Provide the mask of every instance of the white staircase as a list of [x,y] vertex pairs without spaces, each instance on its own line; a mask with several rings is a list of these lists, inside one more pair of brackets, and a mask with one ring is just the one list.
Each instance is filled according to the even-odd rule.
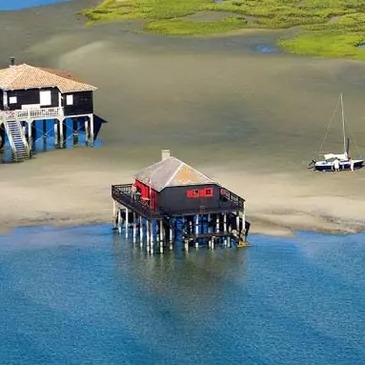
[[16,162],[26,160],[30,158],[30,148],[25,136],[21,123],[17,120],[4,121],[5,128],[11,148],[13,153],[13,157]]

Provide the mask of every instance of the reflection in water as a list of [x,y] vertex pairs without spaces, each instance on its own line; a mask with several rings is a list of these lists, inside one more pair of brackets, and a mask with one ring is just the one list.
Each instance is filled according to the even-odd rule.
[[240,282],[244,281],[245,271],[246,250],[233,248],[217,249],[213,251],[204,248],[187,252],[181,250],[167,251],[162,255],[158,254],[150,255],[140,248],[138,244],[134,245],[129,242],[124,242],[119,235],[114,235],[113,244],[115,267],[118,276],[124,281],[127,277],[134,281],[140,291],[155,294],[161,301],[188,311],[192,310],[198,314],[220,305],[225,301],[224,288],[233,275],[239,278]]
[[365,290],[363,235],[335,236],[301,233],[298,237],[286,239],[252,235],[253,246],[247,250],[230,249],[177,251],[151,256],[112,232],[109,225],[66,228],[52,228],[46,227],[16,230],[12,233],[0,236],[0,311],[7,314],[0,320],[0,357],[4,364],[149,364],[264,364],[287,365],[312,364],[363,365],[365,357],[363,294]]

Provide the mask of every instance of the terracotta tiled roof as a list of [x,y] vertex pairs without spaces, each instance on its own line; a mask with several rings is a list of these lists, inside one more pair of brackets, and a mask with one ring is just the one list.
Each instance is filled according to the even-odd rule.
[[18,90],[34,88],[56,87],[63,93],[67,92],[90,91],[94,91],[98,88],[78,80],[66,72],[57,70],[35,67],[25,64],[21,64],[19,65],[13,66],[0,70],[0,89],[7,90]]
[[171,156],[166,159],[152,165],[146,168],[137,174],[135,178],[145,184],[150,185],[155,190],[159,192],[167,187],[195,185],[212,184],[218,184],[213,180],[177,158]]

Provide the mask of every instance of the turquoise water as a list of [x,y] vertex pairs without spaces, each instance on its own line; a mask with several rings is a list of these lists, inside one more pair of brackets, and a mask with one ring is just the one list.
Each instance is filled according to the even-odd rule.
[[300,232],[296,238],[275,238],[258,235],[250,236],[253,247],[246,249],[191,250],[187,255],[181,251],[151,257],[113,233],[108,224],[90,227],[17,229],[0,237],[0,364],[232,364],[261,365],[300,364],[363,365],[365,361],[365,265],[364,234],[344,236],[330,236]]
[[75,1],[73,0],[0,0],[0,11],[19,10],[33,7],[40,6],[48,5],[57,3],[71,1]]

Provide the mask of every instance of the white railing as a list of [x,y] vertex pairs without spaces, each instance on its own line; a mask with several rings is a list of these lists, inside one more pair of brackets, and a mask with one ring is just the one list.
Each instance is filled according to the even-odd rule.
[[34,109],[18,110],[14,110],[0,111],[0,119],[7,120],[20,120],[33,119],[52,118],[63,117],[64,113],[63,108],[59,107],[55,107],[53,108],[40,108]]
[[[17,161],[18,159],[18,152],[17,147],[15,144],[14,135],[14,131],[15,132],[21,140],[22,144],[23,145],[26,152],[28,159],[30,156],[30,147],[26,138],[24,131],[20,122],[18,121],[9,121],[4,123],[6,133],[7,133],[9,143],[13,152],[14,157]],[[11,123],[13,127],[13,129],[11,129],[9,124],[7,123]],[[20,156],[23,157],[25,156]],[[14,130],[15,127],[15,131]]]

